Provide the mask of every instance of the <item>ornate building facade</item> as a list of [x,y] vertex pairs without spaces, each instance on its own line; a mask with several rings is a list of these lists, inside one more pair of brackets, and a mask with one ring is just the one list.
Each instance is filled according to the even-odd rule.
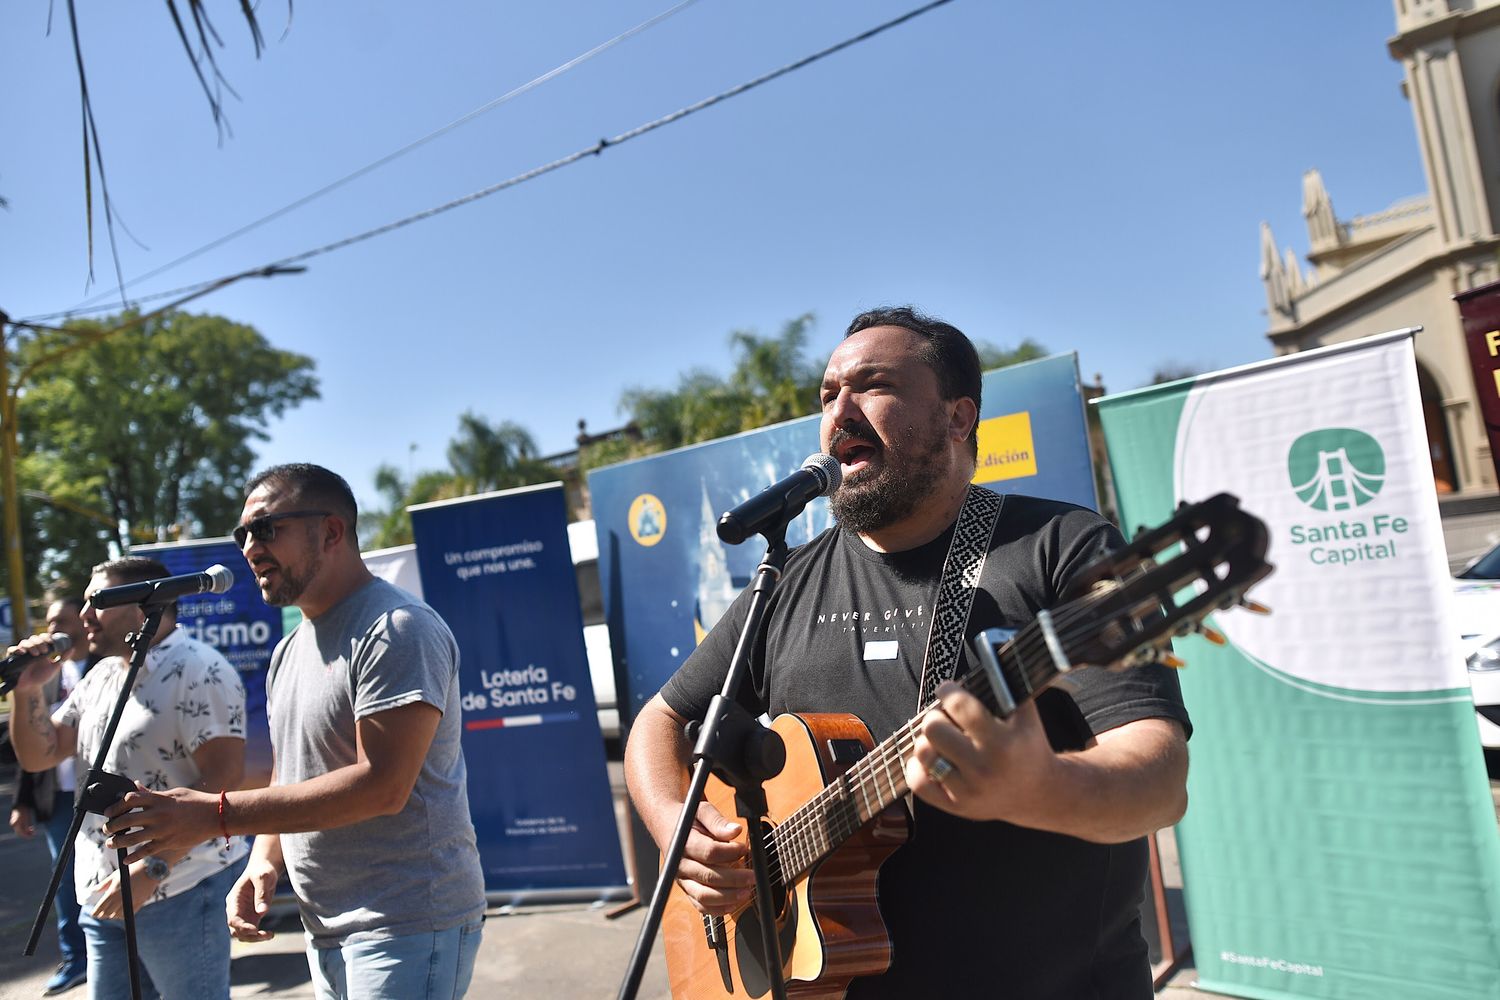
[[1269,227],[1262,224],[1260,272],[1267,294],[1268,336],[1278,356],[1409,326],[1424,327],[1415,341],[1424,414],[1438,492],[1466,497],[1495,495],[1496,477],[1465,349],[1460,316],[1453,294],[1500,279],[1500,0],[1395,0],[1396,30],[1388,51],[1404,68],[1403,92],[1411,105],[1429,191],[1369,215],[1340,220],[1320,174],[1314,169],[1303,177],[1303,208],[1310,244],[1306,271],[1290,249],[1279,252]]

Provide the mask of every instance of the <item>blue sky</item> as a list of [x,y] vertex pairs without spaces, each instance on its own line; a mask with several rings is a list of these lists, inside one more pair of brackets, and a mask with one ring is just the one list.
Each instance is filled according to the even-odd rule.
[[[1268,357],[1256,227],[1269,220],[1280,244],[1307,250],[1300,210],[1302,171],[1321,168],[1340,218],[1374,211],[1426,189],[1409,108],[1384,42],[1395,32],[1391,3],[1272,0],[1252,4],[952,2],[910,23],[735,99],[545,177],[399,231],[310,261],[307,274],[241,283],[193,305],[256,326],[272,343],[316,358],[323,396],[273,425],[263,461],[313,460],[340,470],[371,503],[376,466],[439,467],[463,410],[526,425],[545,453],[570,448],[580,417],[595,431],[619,425],[622,389],[672,385],[690,367],[728,371],[730,330],[771,333],[808,310],[817,316],[811,353],[821,362],[851,315],[874,304],[912,302],[1001,347],[1032,338],[1054,351],[1077,350],[1086,379],[1099,372],[1112,392],[1137,387],[1165,362],[1215,369]],[[221,144],[163,6],[78,0],[79,20],[112,197],[145,250],[120,236],[125,276],[141,275],[343,176],[673,6],[673,0],[542,0],[437,4],[296,5],[289,32],[278,0],[260,4],[269,49],[257,62],[235,2],[208,0],[225,45],[220,65],[241,99],[227,101],[233,135]],[[321,245],[469,193],[731,87],[918,6],[916,0],[852,3],[700,0],[660,24],[337,192],[132,289],[144,295],[227,274]],[[78,93],[64,5],[34,0],[0,8],[0,233],[0,308],[19,318],[70,308],[113,284],[102,226],[96,230],[95,288],[87,280]]]

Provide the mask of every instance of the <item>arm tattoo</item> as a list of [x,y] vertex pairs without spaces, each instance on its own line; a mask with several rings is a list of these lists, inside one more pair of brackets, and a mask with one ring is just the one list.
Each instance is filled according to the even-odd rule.
[[25,718],[29,727],[43,742],[45,754],[50,758],[58,753],[58,743],[56,730],[42,697],[37,694],[30,694],[26,708]]

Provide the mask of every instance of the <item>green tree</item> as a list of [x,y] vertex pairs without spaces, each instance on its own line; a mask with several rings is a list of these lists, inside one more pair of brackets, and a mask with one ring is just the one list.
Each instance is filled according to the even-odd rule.
[[629,388],[621,396],[620,409],[641,432],[638,440],[619,439],[585,447],[580,455],[579,468],[586,469],[713,439],[815,412],[822,365],[810,365],[805,358],[806,340],[815,319],[810,312],[786,322],[777,336],[763,337],[746,330],[733,331],[728,337],[734,363],[728,378],[700,368],[681,373],[675,389]]
[[537,457],[537,447],[530,431],[511,421],[492,423],[469,410],[460,417],[458,431],[446,450],[451,469],[421,471],[406,478],[393,466],[385,463],[375,473],[375,485],[386,506],[361,519],[361,542],[365,548],[381,548],[412,543],[413,536],[407,508],[413,505],[560,479],[561,471]]
[[448,444],[447,455],[453,473],[468,493],[478,493],[539,483],[557,478],[556,469],[538,459],[536,441],[527,429],[511,421],[503,421],[493,424],[470,410],[460,416],[458,435]]
[[[176,312],[157,317],[36,369],[20,401],[21,485],[51,498],[32,511],[33,545],[27,560],[45,582],[60,574],[71,580],[86,578],[87,566],[104,556],[111,541],[122,547],[143,535],[161,540],[221,533],[236,521],[242,501],[241,486],[254,470],[253,442],[266,439],[269,420],[319,393],[312,358],[275,348],[255,329],[217,316]],[[15,351],[17,367],[136,317],[130,314],[72,323],[62,332],[44,332]]]
[[1153,369],[1151,379],[1148,385],[1158,385],[1193,377],[1203,373],[1203,369],[1193,364],[1182,362],[1165,362],[1158,365]]
[[[777,336],[763,338],[752,331],[736,330],[728,336],[735,365],[727,378],[701,368],[680,374],[676,389],[629,388],[622,394],[620,409],[641,432],[638,441],[622,438],[589,445],[580,450],[579,468],[595,468],[808,415],[818,410],[817,392],[825,365],[808,363],[805,354],[808,335],[815,321],[809,312],[786,322]],[[979,342],[975,346],[985,371],[1047,356],[1047,348],[1028,338],[1012,349]]]
[[804,357],[808,333],[814,322],[813,314],[806,313],[785,323],[779,335],[764,339],[748,331],[735,331],[730,336],[731,348],[735,356],[735,366],[729,380],[730,385],[743,401],[739,430],[751,429],[814,413],[823,366],[813,367]]
[[980,359],[981,370],[989,371],[1049,356],[1047,349],[1032,339],[1026,338],[1014,349],[1000,347],[984,341],[975,341],[975,347]]
[[[185,21],[177,0],[167,0],[166,6],[174,29],[208,102],[221,144],[229,131],[223,107],[223,93],[234,93],[218,66],[214,46],[222,48],[224,43],[211,21],[204,0],[183,0],[188,17]],[[116,215],[106,179],[103,154],[94,115],[84,53],[81,46],[74,0],[66,0],[64,7],[69,27],[80,98],[84,178],[83,191],[86,220],[89,269],[92,279],[94,235],[93,221],[94,173],[98,175],[98,188],[112,249]],[[241,0],[236,7],[246,23],[257,59],[266,46],[257,15],[257,5]],[[123,274],[119,273],[118,257],[115,253],[117,277],[123,282]],[[293,6],[288,0],[288,31]],[[222,7],[232,9],[227,0]],[[6,205],[0,197],[0,208]],[[49,14],[48,31],[52,28]]]
[[376,471],[373,484],[386,502],[385,508],[360,517],[362,548],[376,549],[413,543],[411,524],[406,508],[412,505],[459,497],[466,493],[458,479],[448,470],[430,470],[417,473],[408,480],[391,464],[383,464]]
[[747,399],[721,377],[704,369],[694,369],[680,375],[677,387],[671,390],[629,388],[622,395],[620,407],[641,430],[641,440],[632,450],[632,454],[650,454],[738,432],[742,424],[742,415],[747,406]]

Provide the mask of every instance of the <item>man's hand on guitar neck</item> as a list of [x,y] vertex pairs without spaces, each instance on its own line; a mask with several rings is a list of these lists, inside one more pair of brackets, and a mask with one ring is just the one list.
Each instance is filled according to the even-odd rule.
[[[940,809],[975,820],[999,820],[1103,843],[1124,842],[1176,822],[1186,806],[1187,749],[1182,729],[1173,719],[1143,719],[1100,734],[1093,746],[1078,752],[1060,754],[1053,752],[1034,704],[1029,702],[1004,721],[991,714],[981,702],[952,681],[938,689],[939,705],[922,717],[904,773],[912,793]],[[952,767],[945,775],[937,762],[941,757]]]
[[[946,811],[975,820],[1003,819],[1018,825],[1033,826],[1030,804],[1055,793],[1057,757],[1049,744],[1034,703],[1026,703],[1007,721],[992,715],[979,700],[951,681],[938,688],[939,704],[923,716],[904,772],[908,785],[916,796]],[[944,777],[933,769],[941,757],[952,767]]]

